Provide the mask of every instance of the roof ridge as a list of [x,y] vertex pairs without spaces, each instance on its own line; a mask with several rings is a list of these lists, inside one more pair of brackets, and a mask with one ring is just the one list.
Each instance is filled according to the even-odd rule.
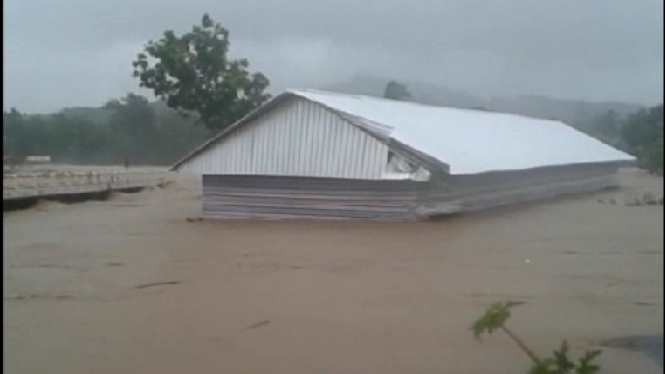
[[348,97],[355,98],[363,100],[364,99],[370,100],[383,101],[403,105],[421,106],[437,108],[446,108],[446,107],[410,101],[404,101],[391,99],[378,96],[374,96],[365,94],[354,94],[330,91],[318,89],[304,88],[298,89],[288,89],[285,91],[297,95],[301,92],[334,96]]
[[298,88],[296,89],[286,89],[285,92],[299,96],[309,100],[305,95],[309,94],[324,95],[351,98],[363,100],[379,101],[386,102],[397,105],[401,105],[434,109],[444,109],[470,113],[525,118],[533,120],[549,122],[566,123],[560,120],[541,118],[517,113],[503,112],[481,108],[468,108],[451,106],[428,104],[419,102],[395,100],[382,97],[363,94],[353,94],[307,88]]

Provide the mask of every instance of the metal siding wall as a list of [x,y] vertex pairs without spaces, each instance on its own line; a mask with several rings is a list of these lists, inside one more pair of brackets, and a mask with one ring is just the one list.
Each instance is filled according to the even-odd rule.
[[388,149],[386,145],[343,120],[336,115],[318,104],[302,99],[293,99],[274,109],[229,135],[223,140],[181,166],[180,171],[201,174],[250,174],[368,179],[380,179],[387,160]]
[[394,221],[411,221],[415,219],[413,208],[416,206],[418,186],[424,182],[404,181],[395,181],[300,177],[254,175],[203,175],[203,213],[205,218],[253,218],[276,219],[292,218],[309,219],[340,219]]
[[417,209],[418,215],[425,216],[430,215],[456,213],[548,199],[563,195],[595,192],[603,189],[617,186],[616,174],[617,170],[616,165],[590,164],[582,164],[513,171],[497,172],[472,175],[450,176],[445,185],[438,186],[430,184],[419,192],[419,201],[420,205]]

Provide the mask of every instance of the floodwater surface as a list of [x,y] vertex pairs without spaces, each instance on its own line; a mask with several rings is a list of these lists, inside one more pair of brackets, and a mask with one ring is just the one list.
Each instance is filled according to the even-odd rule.
[[[320,373],[519,373],[528,371],[528,358],[506,337],[497,332],[477,342],[468,327],[494,301],[515,300],[526,302],[515,309],[507,324],[537,352],[547,355],[566,338],[575,358],[587,349],[603,348],[599,361],[604,373],[662,373],[663,291],[663,206],[627,206],[622,203],[648,191],[662,196],[663,180],[633,171],[623,174],[621,191],[463,216],[437,222],[400,224],[303,222],[199,221],[201,188],[199,181],[182,179],[164,188],[77,204],[42,203],[30,209],[3,214],[4,368],[7,373]],[[598,344],[618,337],[657,335],[660,339],[646,342],[648,355],[660,354],[660,363],[640,351]],[[614,199],[618,204],[600,204],[601,199]]]

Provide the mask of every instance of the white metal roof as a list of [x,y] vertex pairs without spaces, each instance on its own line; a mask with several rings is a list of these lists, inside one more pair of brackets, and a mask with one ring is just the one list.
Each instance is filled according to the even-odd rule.
[[634,161],[633,157],[574,129],[559,121],[537,119],[516,115],[457,108],[437,107],[364,96],[339,94],[310,90],[289,90],[288,93],[299,96],[355,118],[355,122],[382,136],[387,136],[449,165],[451,174],[473,174],[501,170],[515,170],[568,164],[625,161]]

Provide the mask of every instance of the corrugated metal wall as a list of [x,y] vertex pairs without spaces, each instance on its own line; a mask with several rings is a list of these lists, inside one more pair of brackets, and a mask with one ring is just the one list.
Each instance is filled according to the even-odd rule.
[[472,211],[554,198],[562,195],[588,193],[616,186],[616,165],[569,165],[565,166],[525,170],[450,177],[445,185],[432,182],[319,178],[250,175],[203,175],[203,215],[207,218],[258,218],[277,219],[290,218],[313,219],[350,219],[400,221],[410,221],[440,215]]
[[388,147],[373,137],[344,121],[336,115],[318,104],[299,98],[293,98],[269,111],[254,121],[242,127],[181,166],[180,172],[203,174],[251,174],[366,179],[380,179],[388,159]]
[[417,209],[417,214],[422,216],[472,211],[513,204],[549,199],[563,195],[589,193],[609,188],[616,187],[618,182],[616,178],[617,163],[610,164],[588,164],[570,165],[470,175],[450,176],[443,185],[428,184],[426,189],[420,190],[418,198],[420,205]]
[[344,179],[251,175],[203,175],[203,215],[207,218],[247,218],[280,219],[292,218],[309,219],[341,219],[395,221],[408,221],[415,220],[413,209],[416,203],[418,186],[427,182],[405,181]]

